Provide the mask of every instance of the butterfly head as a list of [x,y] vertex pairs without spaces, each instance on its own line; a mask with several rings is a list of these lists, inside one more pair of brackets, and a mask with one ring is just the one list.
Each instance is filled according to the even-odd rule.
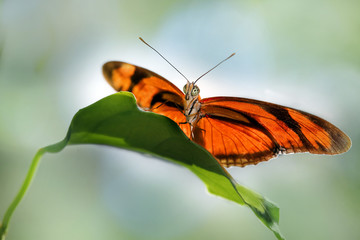
[[187,82],[187,84],[183,86],[183,91],[185,95],[185,100],[190,102],[194,100],[192,99],[197,99],[199,95],[200,91],[199,87],[196,84],[195,86],[195,82]]

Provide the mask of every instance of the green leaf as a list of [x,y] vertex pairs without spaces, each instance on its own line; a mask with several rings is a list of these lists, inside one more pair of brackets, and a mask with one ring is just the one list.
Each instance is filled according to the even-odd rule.
[[[235,202],[242,205],[247,205],[268,228],[274,232],[275,236],[279,239],[284,239],[281,235],[278,228],[279,216],[279,210],[275,205],[256,193],[236,183],[230,175],[217,161],[212,155],[200,146],[189,140],[176,123],[164,116],[144,111],[138,109],[134,96],[128,92],[120,92],[107,97],[81,110],[74,116],[65,139],[58,143],[43,148],[44,152],[60,152],[66,145],[81,144],[99,144],[113,146],[159,157],[166,160],[171,161],[186,167],[199,177],[206,185],[209,192]],[[33,159],[39,159],[38,155]],[[43,151],[38,154],[42,155]]]
[[163,116],[156,114],[139,110],[133,95],[128,92],[123,92],[114,94],[99,101],[79,111],[74,117],[66,138],[63,144],[81,144],[88,143],[109,145],[154,155],[182,165],[186,167],[199,177],[204,182],[211,193],[235,202],[248,205],[265,225],[271,229],[280,240],[282,238],[278,230],[279,210],[274,204],[268,201],[258,194],[236,183],[228,173],[217,161],[211,154],[201,147],[188,139],[175,122]]

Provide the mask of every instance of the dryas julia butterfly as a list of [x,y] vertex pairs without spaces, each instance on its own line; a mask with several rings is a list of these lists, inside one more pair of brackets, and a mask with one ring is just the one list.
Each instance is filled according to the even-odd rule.
[[[161,76],[147,69],[124,62],[114,61],[105,63],[103,67],[103,73],[106,79],[116,91],[131,91],[135,96],[139,107],[145,110],[164,115],[176,122],[187,136],[192,140],[205,148],[225,167],[234,166],[243,166],[254,164],[274,158],[279,154],[305,152],[316,154],[339,154],[347,151],[351,145],[350,138],[338,128],[324,119],[308,113],[288,107],[262,101],[244,98],[232,97],[214,97],[201,99],[199,95],[200,90],[196,83],[200,78],[233,55],[218,64],[193,82],[187,81],[182,91],[173,84]],[[140,38],[146,44],[153,49],[168,62],[161,54]]]

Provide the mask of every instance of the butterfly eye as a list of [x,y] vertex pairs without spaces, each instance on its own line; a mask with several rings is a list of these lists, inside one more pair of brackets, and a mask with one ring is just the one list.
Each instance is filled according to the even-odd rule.
[[188,84],[184,85],[183,90],[184,93],[188,92],[187,91],[187,85]]
[[200,90],[199,89],[197,86],[194,86],[191,92],[191,95],[194,96],[198,95]]

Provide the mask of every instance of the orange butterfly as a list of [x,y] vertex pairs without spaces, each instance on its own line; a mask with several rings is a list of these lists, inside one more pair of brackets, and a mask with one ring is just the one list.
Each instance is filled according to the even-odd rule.
[[[106,79],[116,91],[129,91],[134,94],[140,108],[167,116],[178,124],[185,134],[193,141],[204,147],[225,167],[234,166],[243,166],[254,164],[274,158],[279,154],[303,152],[308,152],[316,154],[339,154],[347,151],[351,146],[351,139],[338,128],[327,121],[311,114],[295,109],[257,100],[233,97],[216,97],[201,99],[199,95],[200,89],[195,83],[203,76],[232,56],[232,55],[218,64],[193,82],[187,82],[182,91],[166,79],[151,71],[128,63],[115,61],[107,62],[103,67],[103,73]],[[161,54],[140,38],[146,44],[154,50],[172,66]]]

